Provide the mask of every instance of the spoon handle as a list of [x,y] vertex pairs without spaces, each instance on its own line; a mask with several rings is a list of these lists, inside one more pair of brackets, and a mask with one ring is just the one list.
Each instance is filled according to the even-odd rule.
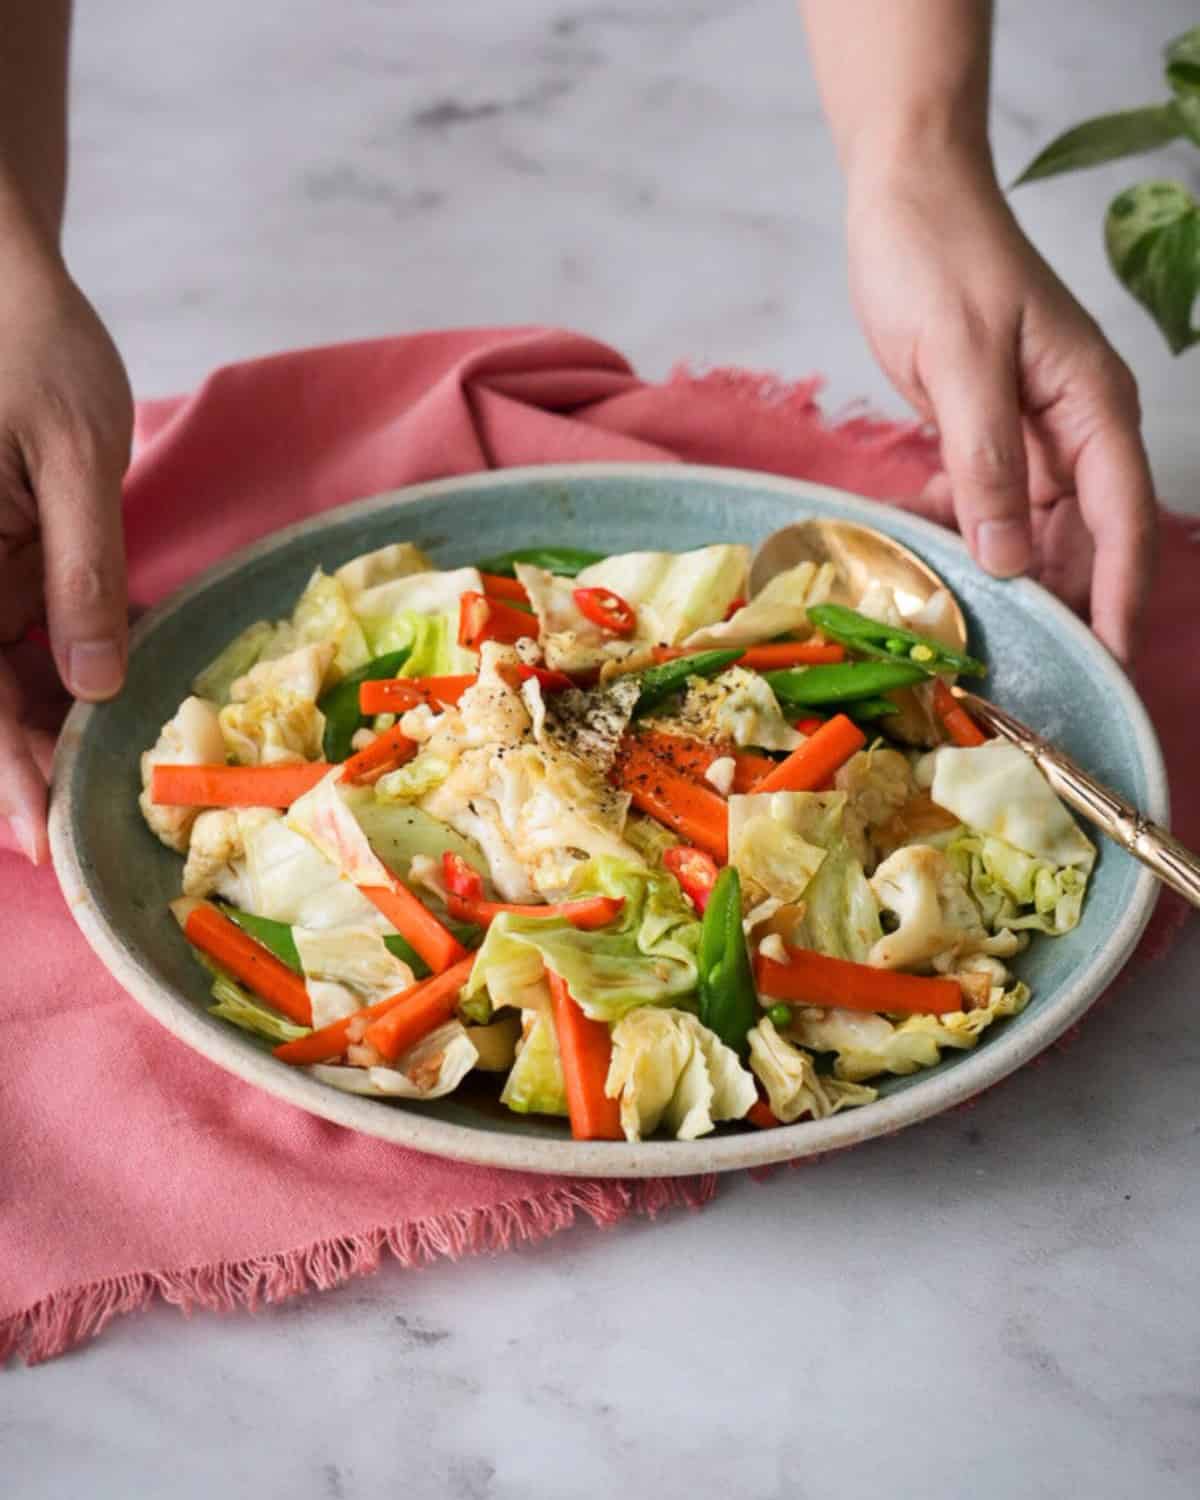
[[1195,906],[1200,907],[1200,859],[1162,827],[1145,817],[1134,805],[1084,771],[1075,761],[1036,735],[1032,730],[993,704],[971,692],[955,687],[953,693],[982,725],[1014,743],[1033,758],[1055,791],[1070,805],[1151,870],[1159,880],[1172,888]]

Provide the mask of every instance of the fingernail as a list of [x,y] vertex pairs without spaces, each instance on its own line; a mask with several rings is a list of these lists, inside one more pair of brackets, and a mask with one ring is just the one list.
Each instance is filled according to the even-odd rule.
[[39,843],[32,822],[23,814],[10,814],[7,820],[7,828],[0,821],[0,848],[7,848],[23,854],[36,866],[40,863]]
[[1032,561],[1032,537],[1027,521],[1014,519],[996,519],[982,522],[977,528],[976,543],[980,563],[988,572],[1001,577],[1010,577],[1026,572]]
[[114,640],[73,643],[68,653],[68,687],[78,696],[88,698],[107,698],[115,694],[121,686],[123,675],[122,654]]

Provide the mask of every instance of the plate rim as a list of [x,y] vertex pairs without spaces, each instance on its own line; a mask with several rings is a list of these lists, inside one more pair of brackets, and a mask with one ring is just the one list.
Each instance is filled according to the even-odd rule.
[[[420,1115],[375,1100],[344,1094],[205,1024],[192,1002],[153,976],[95,904],[72,832],[75,771],[95,706],[77,702],[67,716],[55,751],[49,821],[52,860],[72,916],[103,965],[143,1008],[180,1040],[223,1069],[292,1105],[361,1133],[451,1160],[545,1175],[613,1178],[693,1176],[816,1157],[889,1134],[955,1107],[997,1083],[1039,1054],[1080,1019],[1118,973],[1142,934],[1155,907],[1156,881],[1148,869],[1138,869],[1130,901],[1103,944],[1061,988],[1053,1004],[999,1044],[976,1050],[943,1075],[933,1071],[923,1083],[852,1112],[754,1133],[703,1137],[696,1141],[594,1142],[532,1138]],[[325,526],[447,494],[499,486],[578,480],[700,481],[834,503],[841,511],[887,532],[891,511],[887,503],[827,485],[745,469],[666,462],[531,465],[430,480],[335,506],[258,539],[209,567],[144,615],[130,632],[131,653],[164,621],[210,587],[255,560]],[[1128,676],[1082,621],[1035,581],[1018,577],[1006,586],[1038,607],[1093,657],[1130,723],[1147,782],[1146,813],[1164,824],[1170,815],[1165,768],[1157,735]],[[904,529],[970,557],[960,536],[910,511],[898,510]]]

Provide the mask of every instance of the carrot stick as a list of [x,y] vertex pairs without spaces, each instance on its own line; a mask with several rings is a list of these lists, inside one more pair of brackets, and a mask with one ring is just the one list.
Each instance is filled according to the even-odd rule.
[[737,664],[748,669],[766,672],[803,665],[835,664],[845,660],[845,649],[841,644],[807,641],[803,642],[779,642],[749,648]]
[[176,915],[181,920],[185,937],[248,988],[297,1024],[312,1025],[311,1002],[303,980],[262,945],[250,937],[210,904],[202,901],[187,909],[188,903],[180,903]]
[[811,791],[822,785],[847,760],[867,742],[863,733],[846,715],[839,714],[828,721],[759,783],[755,790],[761,793],[780,791]]
[[765,1100],[759,1098],[751,1107],[744,1117],[748,1122],[761,1129],[773,1128],[783,1124],[774,1114]]
[[605,1096],[605,1084],[611,1059],[611,1034],[607,1024],[589,1019],[570,994],[565,981],[552,971],[546,970],[552,999],[572,1136],[580,1140],[622,1140],[624,1136],[620,1121],[619,1101]]
[[643,731],[639,738],[652,752],[694,781],[704,781],[708,770],[716,760],[729,756],[735,760],[733,791],[741,793],[753,791],[760,781],[774,769],[776,763],[768,757],[726,745],[709,745],[685,736],[671,734],[661,731]]
[[485,595],[491,598],[518,604],[528,605],[530,601],[523,585],[516,578],[510,578],[485,572],[481,574]]
[[530,918],[565,919],[578,929],[590,931],[609,925],[621,913],[625,899],[600,896],[553,904],[513,904],[466,898],[450,893],[447,898],[448,911],[456,919],[486,927],[498,916],[504,913]]
[[412,708],[429,704],[429,696],[421,687],[417,680],[397,678],[366,681],[359,686],[359,706],[361,713],[368,715],[386,713],[403,713]]
[[287,808],[317,784],[331,768],[324,762],[243,767],[237,766],[159,764],[152,768],[151,799],[155,805],[214,807],[256,807]]
[[402,765],[416,754],[419,748],[418,744],[403,734],[397,726],[377,736],[370,745],[350,757],[343,763],[341,780],[346,783],[371,784],[384,774]]
[[370,1023],[364,1034],[364,1041],[378,1050],[387,1061],[394,1061],[432,1031],[452,1018],[458,1006],[461,990],[470,973],[475,956],[468,954],[449,968],[402,993],[383,1015]]
[[[777,670],[802,665],[836,664],[845,660],[845,648],[839,644],[822,642],[806,641],[802,642],[780,642],[747,648],[735,664],[748,669],[762,671]],[[656,665],[712,649],[705,647],[654,647],[653,656]]]
[[626,741],[615,769],[619,786],[630,793],[634,805],[680,834],[688,842],[711,853],[721,864],[728,858],[727,806],[720,796],[677,771],[635,738]]
[[331,1061],[342,1056],[350,1044],[349,1027],[354,1020],[364,1018],[375,1019],[384,1015],[401,1000],[414,993],[415,987],[374,1003],[311,1032],[309,1035],[275,1047],[272,1053],[279,1059],[295,1066],[308,1066]]
[[962,989],[956,980],[912,975],[827,956],[810,950],[788,948],[788,963],[781,963],[758,954],[755,961],[755,983],[761,995],[796,1005],[840,1008],[884,1013],[943,1014],[962,1010]]
[[976,747],[986,743],[986,737],[966,710],[952,694],[943,679],[939,677],[934,679],[933,694],[933,706],[936,714],[955,745],[966,748]]
[[466,956],[467,950],[428,908],[398,880],[390,886],[359,887],[361,891],[390,922],[435,974],[441,973]]

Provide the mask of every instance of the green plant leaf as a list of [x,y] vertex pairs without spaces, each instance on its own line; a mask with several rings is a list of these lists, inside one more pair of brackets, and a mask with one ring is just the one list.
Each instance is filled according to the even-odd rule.
[[1105,221],[1106,246],[1112,267],[1130,292],[1153,316],[1175,354],[1200,341],[1200,332],[1192,324],[1192,310],[1200,288],[1200,202],[1181,184],[1168,181],[1149,181],[1122,192],[1111,202]]
[[1153,150],[1178,137],[1185,129],[1185,123],[1174,101],[1094,118],[1064,133],[1049,144],[1025,169],[1012,186],[1066,172],[1086,168],[1124,157]]
[[1167,81],[1177,96],[1200,96],[1200,26],[1196,26],[1167,44],[1165,51]]

